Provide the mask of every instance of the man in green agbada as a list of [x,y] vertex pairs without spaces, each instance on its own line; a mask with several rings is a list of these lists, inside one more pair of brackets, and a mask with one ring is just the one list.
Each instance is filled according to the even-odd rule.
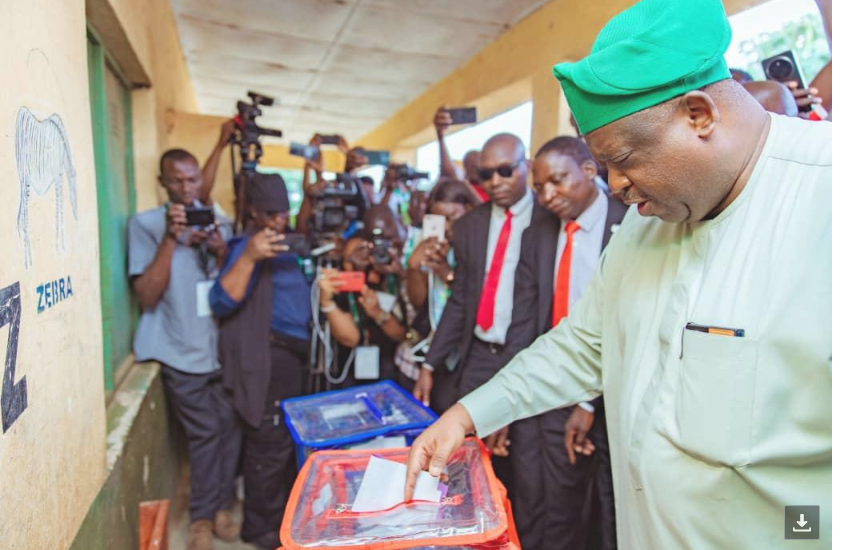
[[486,436],[512,421],[605,394],[617,513],[618,546],[628,549],[762,549],[799,548],[785,537],[803,535],[783,530],[785,505],[820,505],[820,516],[804,519],[820,533],[812,548],[830,548],[832,525],[831,502],[831,123],[805,121],[768,113],[731,78],[722,57],[730,42],[730,27],[719,0],[644,0],[613,18],[601,31],[589,55],[577,63],[558,64],[553,70],[592,153],[608,168],[610,188],[634,206],[602,256],[596,276],[568,317],[522,352],[488,383],[461,400],[415,442],[409,458],[408,496],[421,469],[437,475],[468,432]]

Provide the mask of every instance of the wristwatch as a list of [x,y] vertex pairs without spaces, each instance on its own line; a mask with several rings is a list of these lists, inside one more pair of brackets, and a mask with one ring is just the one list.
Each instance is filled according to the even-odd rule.
[[451,272],[447,275],[446,280],[447,283],[452,283],[454,280],[455,275],[454,271],[449,271]]
[[389,321],[390,317],[389,313],[385,311],[382,311],[381,314],[376,322],[380,326],[382,326]]

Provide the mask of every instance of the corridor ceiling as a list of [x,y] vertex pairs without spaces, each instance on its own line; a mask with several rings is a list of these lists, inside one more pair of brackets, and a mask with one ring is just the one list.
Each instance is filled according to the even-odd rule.
[[284,130],[284,141],[307,141],[313,133],[342,133],[350,143],[374,128],[548,0],[171,0],[181,41],[202,114],[229,116],[235,114],[235,104],[249,89],[275,97],[276,105],[265,109],[257,124]]

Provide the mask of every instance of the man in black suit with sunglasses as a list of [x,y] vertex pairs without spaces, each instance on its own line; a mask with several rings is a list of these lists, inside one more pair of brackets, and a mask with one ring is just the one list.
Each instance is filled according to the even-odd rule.
[[[538,204],[527,182],[529,167],[524,146],[518,137],[510,134],[499,134],[488,140],[482,151],[480,180],[492,201],[476,207],[453,224],[453,245],[457,264],[451,295],[436,331],[415,389],[415,396],[428,405],[432,402],[431,394],[434,387],[438,409],[443,409],[490,379],[511,357],[506,351],[506,338],[513,314],[514,274],[520,255],[522,234],[532,221],[547,215],[546,211]],[[457,348],[461,360],[455,371],[450,373],[445,365],[446,359]]]

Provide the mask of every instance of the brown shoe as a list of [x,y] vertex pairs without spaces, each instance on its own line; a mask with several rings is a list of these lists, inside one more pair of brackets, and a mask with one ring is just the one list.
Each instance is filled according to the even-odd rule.
[[191,523],[189,530],[189,537],[188,550],[213,550],[212,523],[210,520],[198,520]]
[[238,539],[240,531],[240,527],[233,519],[230,510],[221,510],[216,512],[213,527],[213,532],[215,536],[224,541],[231,542],[235,541]]

